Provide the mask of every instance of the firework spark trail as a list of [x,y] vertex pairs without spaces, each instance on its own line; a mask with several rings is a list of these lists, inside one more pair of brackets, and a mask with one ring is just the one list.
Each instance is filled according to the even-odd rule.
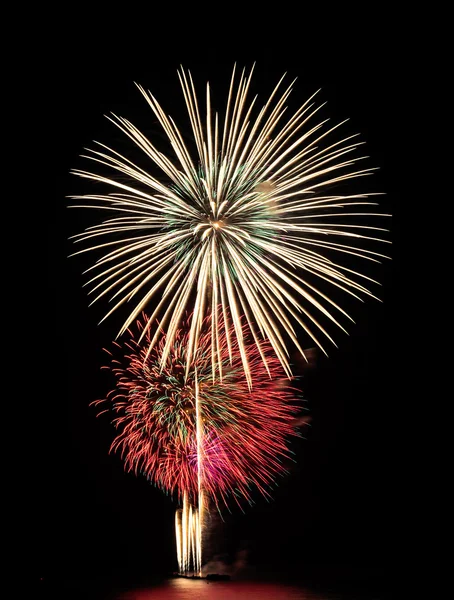
[[294,326],[300,327],[323,351],[327,340],[336,343],[322,321],[330,322],[345,331],[341,319],[353,320],[342,308],[313,283],[318,279],[356,298],[375,297],[368,287],[377,282],[343,263],[346,258],[378,263],[385,256],[382,252],[363,247],[381,240],[382,227],[363,224],[364,215],[371,219],[380,216],[370,210],[372,193],[345,193],[344,183],[371,175],[373,168],[357,168],[357,163],[366,158],[357,152],[362,144],[355,135],[337,136],[341,123],[330,127],[328,120],[316,121],[321,105],[315,105],[314,95],[286,120],[286,103],[294,83],[283,89],[283,76],[262,108],[255,114],[256,98],[248,102],[252,73],[237,75],[233,69],[224,119],[212,110],[210,84],[206,84],[206,114],[203,118],[191,75],[181,70],[179,77],[195,143],[195,153],[187,146],[174,120],[167,116],[153,95],[138,86],[170,142],[173,155],[166,156],[127,119],[113,115],[110,119],[145,155],[152,168],[161,170],[161,180],[119,153],[101,143],[85,157],[109,169],[121,179],[83,170],[72,171],[77,175],[111,188],[113,193],[75,196],[82,206],[114,212],[112,217],[74,237],[77,242],[90,243],[82,252],[99,249],[105,253],[88,271],[96,272],[88,282],[95,301],[107,295],[114,304],[104,319],[126,302],[134,305],[118,335],[123,334],[151,301],[160,295],[148,322],[154,332],[149,339],[149,350],[159,343],[160,331],[155,319],[166,329],[166,343],[162,350],[161,367],[165,365],[186,309],[193,311],[186,360],[186,376],[197,350],[205,315],[213,314],[211,359],[213,371],[218,367],[223,377],[218,332],[222,321],[229,348],[235,340],[249,386],[253,380],[244,341],[243,315],[259,351],[263,340],[268,340],[289,378],[291,374],[287,348],[288,339],[304,354]]
[[183,495],[183,509],[182,518],[183,516],[182,525],[183,553],[183,571],[187,572],[189,568],[189,563],[188,559],[189,553],[189,543],[188,545],[189,537],[189,508],[187,498],[187,491]]
[[184,568],[183,565],[183,547],[182,524],[182,512],[183,512],[181,508],[178,508],[175,514],[175,534],[176,538],[177,558],[179,573],[183,573]]
[[[120,451],[127,470],[142,473],[160,488],[184,501],[186,493],[188,503],[198,506],[200,525],[204,522],[204,494],[213,499],[217,507],[233,501],[241,505],[241,498],[252,503],[252,489],[256,488],[267,497],[276,476],[287,473],[283,462],[292,458],[288,439],[298,434],[297,414],[303,407],[295,389],[290,387],[278,359],[273,354],[268,360],[268,374],[256,345],[245,338],[245,345],[253,371],[254,389],[249,389],[235,342],[229,347],[233,357],[231,364],[226,336],[222,328],[219,334],[219,345],[224,366],[224,381],[214,380],[211,365],[211,321],[208,316],[203,325],[198,350],[188,377],[185,372],[188,332],[183,321],[183,329],[176,332],[172,349],[163,372],[160,365],[161,352],[166,342],[165,335],[147,357],[147,344],[137,341],[133,333],[126,344],[127,354],[119,359],[112,355],[113,372],[117,380],[117,386],[107,398],[93,404],[102,406],[100,413],[112,411],[114,424],[118,431],[111,447],[111,451]],[[145,318],[137,324],[137,338],[148,323]],[[264,345],[264,352],[271,348]],[[188,539],[185,531],[182,539]]]
[[200,578],[202,575],[202,540],[203,518],[203,495],[201,483],[202,477],[203,432],[197,374],[197,370],[195,370],[195,402],[196,410],[195,431],[197,442],[197,488],[198,492],[197,501],[197,509],[189,504],[187,491],[183,495],[183,509],[177,509],[176,514],[176,538],[177,556],[180,574],[196,573]]
[[201,549],[201,543],[197,536],[200,529],[200,523],[199,510],[189,503],[187,494],[183,495],[183,507],[176,510],[175,525],[176,542],[178,566],[180,574],[185,575],[192,573],[202,576]]
[[195,394],[196,422],[197,456],[197,478],[198,500],[198,515],[196,532],[197,540],[197,563],[199,567],[199,576],[201,576],[202,554],[202,538],[203,516],[203,497],[202,480],[204,479],[203,472],[203,426],[201,412],[199,388],[197,372],[197,367],[194,372]]

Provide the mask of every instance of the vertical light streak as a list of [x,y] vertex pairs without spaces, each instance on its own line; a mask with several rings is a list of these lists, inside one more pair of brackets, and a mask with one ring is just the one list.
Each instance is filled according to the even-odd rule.
[[178,570],[180,575],[188,576],[191,572],[193,575],[202,576],[201,563],[201,524],[199,516],[199,509],[189,503],[187,492],[183,496],[183,508],[177,509],[175,517],[176,543],[177,550]]
[[203,537],[204,513],[204,497],[203,488],[200,488],[198,501],[199,505],[198,509],[196,525],[197,525],[198,540],[197,547],[197,568],[199,576],[202,577],[202,553],[203,543],[202,545]]
[[195,570],[196,558],[195,539],[194,522],[195,514],[195,510],[191,505],[189,508],[188,538],[188,571],[190,570],[191,560],[192,558],[192,566],[193,564],[192,570]]
[[195,368],[195,392],[196,426],[195,430],[196,436],[197,458],[197,480],[198,496],[197,501],[198,507],[193,506],[189,501],[188,491],[183,492],[183,508],[177,510],[175,520],[177,552],[178,565],[180,574],[185,575],[192,571],[193,575],[202,576],[202,543],[203,511],[204,503],[202,483],[203,473],[202,456],[203,458],[203,423],[201,414],[199,388],[197,370]]
[[185,573],[188,571],[189,564],[188,563],[188,496],[187,492],[184,492],[183,497],[183,511],[182,528],[183,550],[183,559],[182,563],[183,567],[182,572]]
[[183,560],[182,543],[182,509],[177,509],[175,516],[175,522],[176,544],[177,552],[178,568],[180,574],[183,570],[183,565],[182,558]]
[[200,402],[197,368],[195,370],[195,394],[196,416],[197,457],[197,468],[198,490],[198,507],[197,530],[197,556],[198,554],[197,567],[199,576],[202,576],[202,533],[203,511],[203,494],[202,487],[203,467],[202,463],[203,443],[203,425],[201,417]]

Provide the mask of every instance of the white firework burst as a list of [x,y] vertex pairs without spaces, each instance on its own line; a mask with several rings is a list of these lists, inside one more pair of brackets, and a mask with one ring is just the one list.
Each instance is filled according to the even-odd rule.
[[212,316],[212,355],[213,373],[220,363],[220,324],[224,322],[228,343],[232,346],[230,335],[236,335],[246,376],[251,381],[245,345],[243,320],[259,349],[262,339],[268,339],[290,378],[291,374],[287,344],[290,339],[303,355],[295,327],[301,326],[324,352],[324,337],[335,343],[316,316],[321,313],[343,330],[338,314],[351,318],[335,301],[313,285],[316,277],[356,297],[374,296],[368,287],[373,280],[343,264],[347,255],[375,262],[386,256],[362,247],[365,240],[385,241],[376,236],[385,229],[362,224],[362,216],[379,216],[372,212],[360,212],[363,206],[377,204],[367,198],[376,194],[336,194],[337,184],[371,174],[375,169],[358,167],[360,142],[355,134],[334,139],[342,122],[334,126],[315,120],[320,107],[311,96],[290,118],[285,119],[286,103],[294,83],[283,89],[283,76],[260,111],[255,111],[256,98],[248,100],[252,73],[237,75],[234,67],[224,117],[213,112],[207,83],[204,118],[191,75],[182,70],[178,73],[195,142],[190,148],[172,118],[166,115],[153,94],[138,86],[169,140],[173,152],[166,156],[129,121],[114,115],[110,119],[163,173],[158,178],[111,148],[101,144],[86,157],[108,167],[123,177],[107,176],[75,169],[74,174],[108,186],[110,193],[72,197],[87,202],[84,207],[113,210],[115,215],[75,236],[75,241],[91,243],[82,252],[102,248],[103,256],[90,268],[96,272],[89,282],[95,301],[107,295],[114,304],[105,318],[127,301],[134,306],[119,333],[120,336],[149,304],[153,305],[148,326],[156,329],[150,348],[155,344],[163,327],[167,335],[161,364],[165,364],[177,330],[186,311],[193,312],[187,355],[188,368],[197,347],[201,326],[208,313]]

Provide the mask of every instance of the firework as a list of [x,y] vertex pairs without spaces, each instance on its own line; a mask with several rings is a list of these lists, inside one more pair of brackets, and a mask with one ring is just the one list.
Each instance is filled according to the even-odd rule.
[[[228,338],[221,327],[219,343],[223,374],[222,381],[212,376],[210,317],[203,324],[198,346],[186,377],[186,358],[190,333],[185,326],[177,331],[165,364],[161,367],[160,357],[167,340],[164,334],[151,352],[147,353],[150,335],[146,317],[138,322],[137,333],[126,343],[127,353],[118,360],[112,355],[112,369],[117,381],[116,387],[101,403],[104,410],[114,410],[113,423],[119,431],[110,449],[120,452],[127,470],[141,473],[160,488],[182,500],[184,493],[189,502],[202,509],[199,503],[201,490],[212,498],[218,507],[221,499],[226,505],[232,498],[240,504],[241,497],[252,503],[252,489],[257,489],[266,496],[276,476],[285,473],[284,460],[291,457],[288,442],[289,435],[297,435],[296,416],[302,407],[277,358],[273,355],[265,366],[256,345],[244,340],[252,375],[253,389],[249,388],[235,342],[232,347],[233,361],[229,357]],[[146,331],[146,345],[138,341],[142,331]]]
[[200,510],[204,503],[199,501],[199,508],[197,509],[189,505],[187,493],[183,493],[183,497],[182,508],[177,509],[175,516],[175,533],[177,557],[178,565],[180,574],[187,574],[191,572],[200,576],[202,575],[202,525],[201,521],[202,514]]
[[[311,96],[294,114],[286,118],[286,102],[294,84],[284,87],[282,77],[260,110],[247,98],[253,73],[237,75],[234,68],[223,117],[213,111],[208,83],[203,114],[191,75],[182,70],[179,76],[194,141],[187,145],[180,130],[151,93],[138,86],[165,133],[170,145],[167,157],[127,119],[113,115],[110,119],[145,155],[151,167],[146,170],[102,143],[86,157],[111,170],[111,177],[80,169],[73,173],[104,185],[109,191],[73,197],[84,201],[81,206],[112,211],[108,219],[76,236],[76,241],[89,243],[82,252],[97,249],[103,253],[91,269],[95,270],[88,284],[95,301],[106,295],[113,304],[106,317],[126,302],[134,305],[118,335],[122,335],[149,304],[154,307],[148,323],[153,330],[148,339],[149,351],[159,342],[160,330],[156,325],[156,318],[167,332],[160,362],[166,365],[186,310],[192,311],[185,367],[187,375],[198,351],[201,328],[207,314],[211,314],[211,368],[222,368],[219,328],[229,348],[236,343],[249,386],[254,378],[245,341],[246,330],[265,362],[262,341],[270,345],[290,378],[291,371],[286,348],[291,341],[304,354],[296,334],[300,326],[323,351],[327,340],[335,343],[325,325],[330,321],[345,331],[342,319],[351,317],[325,292],[326,283],[355,297],[374,296],[369,287],[376,282],[346,265],[345,259],[379,262],[384,256],[369,244],[380,239],[382,228],[370,226],[363,216],[375,217],[369,198],[375,194],[351,193],[345,183],[371,174],[374,169],[357,166],[364,157],[357,151],[361,144],[356,135],[338,136],[342,123],[333,126],[317,119],[320,107]],[[163,176],[154,176],[157,167]]]

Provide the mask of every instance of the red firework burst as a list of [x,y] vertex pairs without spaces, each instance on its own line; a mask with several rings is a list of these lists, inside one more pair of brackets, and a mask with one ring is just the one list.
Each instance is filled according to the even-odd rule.
[[[267,497],[275,476],[286,473],[284,461],[290,458],[289,437],[298,435],[296,414],[301,411],[301,402],[295,389],[290,386],[279,361],[264,343],[259,351],[255,343],[244,341],[252,376],[252,390],[248,385],[235,336],[228,339],[222,326],[219,333],[220,363],[223,375],[220,381],[218,365],[213,370],[211,325],[207,319],[189,370],[186,375],[186,359],[190,328],[178,329],[165,365],[161,367],[161,358],[166,339],[164,333],[159,343],[146,355],[151,342],[146,332],[143,344],[139,336],[146,330],[147,320],[144,316],[137,324],[137,335],[129,330],[130,339],[125,345],[127,352],[117,360],[112,353],[111,369],[117,380],[116,388],[104,399],[94,404],[108,403],[115,414],[113,423],[119,432],[112,443],[111,451],[120,451],[126,470],[141,473],[163,490],[180,497],[185,491],[191,499],[197,496],[199,478],[203,490],[210,495],[218,507],[220,498],[226,505],[231,498],[239,502],[242,497],[251,503],[254,487]],[[123,348],[115,342],[116,350]]]

